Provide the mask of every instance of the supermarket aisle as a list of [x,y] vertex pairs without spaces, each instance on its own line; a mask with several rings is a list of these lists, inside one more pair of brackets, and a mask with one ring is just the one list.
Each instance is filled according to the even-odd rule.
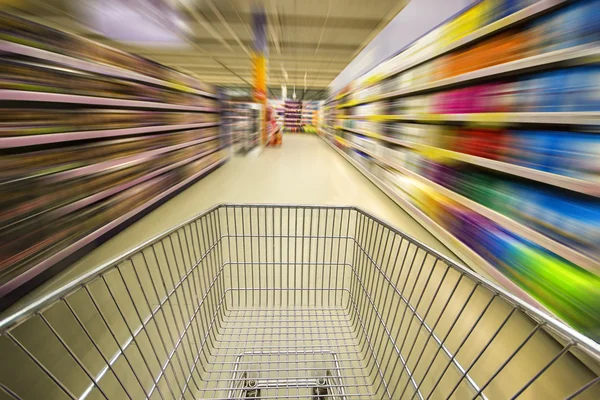
[[[345,160],[316,135],[285,135],[282,149],[267,149],[258,157],[235,157],[225,165],[172,199],[83,258],[73,266],[32,295],[37,297],[71,280],[80,274],[98,265],[218,203],[226,202],[308,204],[356,205],[374,214],[445,254],[450,254],[439,242]],[[530,348],[534,354],[527,352],[515,367],[519,372],[510,371],[500,382],[499,387],[514,391],[511,385],[506,386],[508,380],[515,381],[513,373],[524,376],[521,370],[536,371],[540,368],[535,362],[540,354],[551,354],[546,349],[554,344],[546,341],[546,336],[535,337],[537,345]],[[473,336],[473,344],[465,347],[473,351],[479,348],[495,330],[498,322],[507,312],[496,304],[486,323],[492,324],[480,329],[478,335]],[[572,370],[575,377],[588,372],[569,359],[564,370]],[[486,302],[480,299],[467,314],[466,321],[477,319],[477,309]],[[561,371],[553,371],[541,386],[543,392],[557,390],[554,386],[547,390],[546,382],[552,382]],[[519,334],[530,332],[527,321],[519,319]],[[495,347],[490,360],[501,359],[494,354],[508,352],[504,346]],[[518,343],[521,338],[507,333],[503,338],[508,343]],[[497,364],[489,360],[490,365],[480,368],[487,373],[493,370]],[[467,291],[471,285],[460,286],[460,291]],[[457,312],[457,308],[447,313]],[[448,318],[447,324],[454,318]]]
[[154,236],[218,203],[267,203],[300,204],[353,205],[372,213],[450,257],[450,252],[420,225],[316,135],[285,135],[283,146],[277,149],[266,148],[258,157],[249,156],[245,157],[235,156],[223,166],[164,204],[90,253],[60,275],[44,288],[44,292],[130,249]]

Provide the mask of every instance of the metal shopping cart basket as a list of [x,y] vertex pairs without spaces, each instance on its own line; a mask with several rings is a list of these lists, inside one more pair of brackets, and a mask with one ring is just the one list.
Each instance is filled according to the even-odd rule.
[[0,320],[0,397],[31,399],[141,399],[410,399],[599,398],[599,345],[523,303],[501,289],[380,220],[354,207],[224,205],[215,207]]

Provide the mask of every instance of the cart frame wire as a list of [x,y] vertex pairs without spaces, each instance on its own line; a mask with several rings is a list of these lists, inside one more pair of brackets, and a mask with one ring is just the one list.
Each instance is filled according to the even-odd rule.
[[0,392],[17,399],[44,396],[48,398],[155,398],[166,399],[219,398],[409,399],[452,398],[597,398],[600,388],[600,346],[594,341],[408,235],[356,207],[220,204],[182,223],[5,316],[0,322],[0,351],[5,357],[0,368]]

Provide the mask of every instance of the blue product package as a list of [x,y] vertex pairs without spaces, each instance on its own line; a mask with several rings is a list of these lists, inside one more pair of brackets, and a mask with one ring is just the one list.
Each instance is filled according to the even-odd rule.
[[543,192],[534,187],[526,185],[518,185],[518,192],[514,194],[519,198],[516,211],[517,219],[524,221],[528,224],[541,225],[545,217],[545,197]]
[[542,88],[538,98],[537,107],[537,111],[542,112],[560,112],[564,102],[562,101],[568,75],[568,70],[557,70],[540,74],[539,78],[541,83]]
[[561,95],[564,90],[566,75],[565,70],[556,70],[532,75],[521,80],[517,86],[517,112],[553,112],[560,111],[562,100]]
[[551,147],[548,151],[548,171],[559,174],[575,177],[580,179],[592,181],[600,179],[600,164],[598,160],[600,157],[600,135],[593,133],[569,132],[549,132],[553,137]]
[[566,48],[575,46],[584,43],[584,37],[580,29],[580,24],[582,21],[582,9],[580,2],[575,2],[555,12],[558,24],[555,27],[558,31],[561,37],[561,41],[560,48]]
[[600,66],[582,66],[566,70],[566,76],[563,93],[561,111],[600,111]]
[[559,11],[542,17],[534,21],[532,24],[531,32],[534,37],[534,39],[540,47],[539,51],[543,53],[562,49],[569,46],[566,34],[569,30],[568,15],[563,12]]
[[512,218],[516,218],[520,216],[522,204],[523,205],[524,198],[521,195],[521,184],[509,181],[505,181],[507,182],[503,182],[502,190],[504,191],[505,201],[503,214],[504,214]]
[[572,4],[573,12],[573,22],[577,28],[577,33],[582,43],[589,43],[600,40],[600,0],[581,0]]
[[575,1],[568,5],[539,18],[530,23],[529,28],[533,41],[542,53],[566,48],[596,41],[600,39],[600,20],[597,15],[600,15],[600,0],[587,0],[583,1]]
[[577,141],[576,134],[569,132],[561,132],[558,131],[554,132],[548,132],[554,137],[550,144],[550,148],[547,149],[546,166],[546,170],[553,173],[564,175],[572,175],[573,167],[572,162],[572,155],[569,149],[572,141]]
[[580,133],[568,132],[564,145],[562,148],[565,153],[565,158],[563,161],[571,170],[570,174],[581,179],[591,181],[600,182],[600,147],[600,136],[596,133]]
[[553,146],[553,142],[555,139],[554,132],[540,131],[515,131],[514,156],[516,164],[543,171],[548,171],[552,169],[551,153]]
[[542,194],[541,201],[543,212],[540,216],[540,222],[537,228],[558,240],[564,242],[578,245],[580,247],[588,248],[592,252],[598,253],[598,249],[600,249],[600,204],[595,201],[589,201],[565,196],[561,193],[556,193],[549,190]]
[[512,14],[532,4],[535,0],[499,0],[498,14],[497,19],[500,19]]

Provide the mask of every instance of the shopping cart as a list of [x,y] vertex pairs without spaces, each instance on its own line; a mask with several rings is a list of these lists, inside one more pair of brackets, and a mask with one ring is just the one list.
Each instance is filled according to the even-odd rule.
[[312,399],[567,398],[600,399],[599,345],[523,303],[501,289],[380,220],[356,208],[308,206],[224,205],[214,208],[107,263],[0,321],[0,396],[30,399],[88,398],[218,399]]

